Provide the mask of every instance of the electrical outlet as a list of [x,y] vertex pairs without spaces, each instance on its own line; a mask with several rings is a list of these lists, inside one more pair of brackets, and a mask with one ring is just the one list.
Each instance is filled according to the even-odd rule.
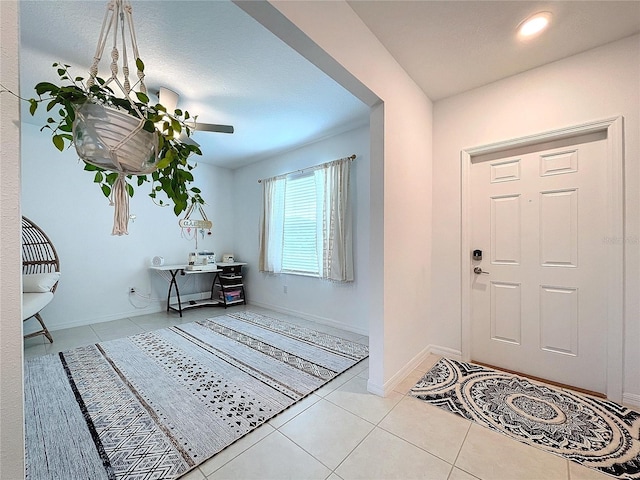
[[285,285],[283,287],[283,291],[286,295],[288,292],[288,287],[289,286]]
[[130,287],[129,293],[132,294],[136,293],[136,291],[135,287]]

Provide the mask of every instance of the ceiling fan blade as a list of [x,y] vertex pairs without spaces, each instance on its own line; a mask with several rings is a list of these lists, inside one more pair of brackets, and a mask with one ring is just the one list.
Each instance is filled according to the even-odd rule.
[[234,134],[234,127],[230,125],[226,125],[203,123],[198,122],[194,124],[194,129],[198,131],[215,132],[219,133],[223,133]]
[[187,135],[185,131],[183,130],[180,134],[178,138],[180,142],[184,143],[182,144],[193,145],[197,147],[200,147],[200,144]]
[[159,102],[166,108],[167,112],[173,114],[177,107],[179,96],[176,92],[169,89],[165,87],[159,87],[158,98]]
[[[158,97],[159,101],[167,110],[170,113],[174,112],[177,108],[179,97],[178,93],[165,87],[159,87]],[[194,130],[201,131],[232,134],[234,133],[234,127],[229,125],[222,125],[187,121],[186,124]]]

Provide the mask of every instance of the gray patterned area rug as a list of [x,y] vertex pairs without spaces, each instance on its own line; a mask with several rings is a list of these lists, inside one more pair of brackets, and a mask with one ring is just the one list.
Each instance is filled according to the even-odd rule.
[[27,478],[31,480],[58,479],[173,479],[190,470],[368,356],[368,346],[255,313],[241,312],[128,337],[25,361],[25,413]]
[[640,479],[640,413],[610,401],[600,400],[532,382],[525,378],[477,365],[442,358],[416,385],[410,392],[413,396],[525,443],[564,457],[620,479]]

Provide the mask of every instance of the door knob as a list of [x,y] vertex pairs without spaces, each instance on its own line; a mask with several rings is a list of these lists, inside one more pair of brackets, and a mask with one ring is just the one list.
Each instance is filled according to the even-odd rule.
[[486,272],[481,269],[481,267],[477,266],[472,271],[476,274],[489,274],[489,272]]

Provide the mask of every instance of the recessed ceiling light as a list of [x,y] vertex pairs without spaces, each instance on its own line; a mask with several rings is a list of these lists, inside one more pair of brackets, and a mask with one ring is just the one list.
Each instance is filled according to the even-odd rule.
[[529,38],[539,33],[548,27],[552,16],[550,12],[539,12],[529,17],[520,24],[518,28],[518,33],[520,37],[525,38]]

